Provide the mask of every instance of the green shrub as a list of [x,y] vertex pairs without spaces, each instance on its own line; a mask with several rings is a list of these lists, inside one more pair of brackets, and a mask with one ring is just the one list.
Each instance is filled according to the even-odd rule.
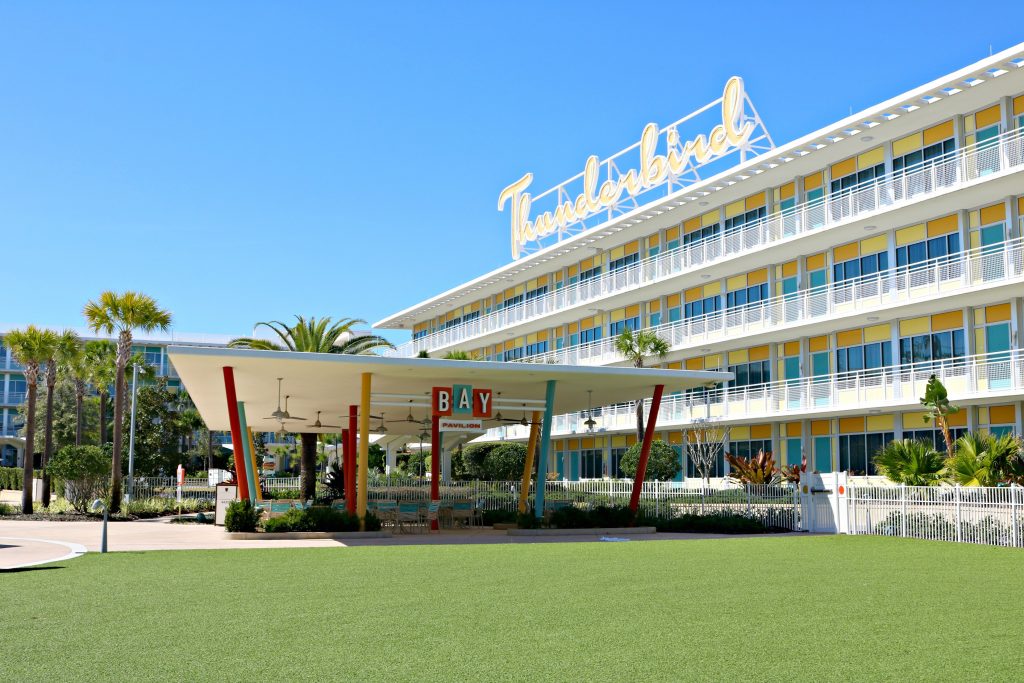
[[11,515],[15,514],[15,509],[11,505],[4,503],[0,503],[0,516]]
[[227,507],[225,517],[225,527],[228,532],[244,532],[248,533],[255,532],[261,514],[261,510],[255,508],[249,500],[232,501]]
[[556,510],[550,516],[550,527],[565,529],[601,528],[611,528],[632,526],[632,513],[628,507],[600,505],[590,510],[570,505]]
[[47,471],[53,479],[63,481],[65,485],[64,495],[77,512],[84,513],[96,498],[104,497],[109,480],[111,469],[111,459],[101,448],[94,446],[76,446],[70,445],[60,449],[52,458],[48,464]]
[[516,522],[519,529],[537,529],[541,528],[541,522],[531,511],[526,513],[517,514]]
[[516,523],[518,516],[517,512],[506,510],[487,510],[482,513],[482,526],[492,526],[497,523]]
[[0,467],[0,490],[22,490],[23,486],[23,469],[15,467]]
[[210,500],[194,499],[183,499],[180,504],[173,498],[152,498],[136,499],[122,505],[122,511],[127,516],[137,518],[150,518],[178,514],[179,508],[182,514],[189,514],[214,510],[214,502]]
[[718,513],[720,514],[700,515],[686,514],[671,518],[656,518],[644,521],[652,522],[658,532],[685,533],[747,534],[755,534],[768,533],[774,531],[761,522],[744,516]]
[[[338,510],[328,507],[311,507],[300,509],[292,509],[280,516],[268,519],[263,522],[264,531],[271,533],[300,532],[351,532],[360,530],[360,522],[358,516],[343,510]],[[366,514],[366,531],[376,531],[381,528],[379,519],[371,513]]]
[[[651,445],[651,449],[645,474],[645,481],[670,481],[674,479],[681,469],[681,457],[667,442],[660,440],[654,440]],[[636,443],[627,450],[620,460],[620,467],[624,477],[635,479],[642,443]]]

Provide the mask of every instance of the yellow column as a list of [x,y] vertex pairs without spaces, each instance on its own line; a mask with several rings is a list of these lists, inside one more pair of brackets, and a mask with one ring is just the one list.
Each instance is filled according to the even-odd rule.
[[247,428],[247,438],[249,446],[249,451],[252,464],[253,475],[255,483],[256,500],[261,501],[262,497],[260,482],[260,476],[259,467],[256,458],[256,452],[254,446],[254,442],[253,433],[251,428]]
[[534,456],[538,438],[540,425],[542,414],[540,411],[533,411],[523,475],[522,484],[519,500],[518,509],[520,514],[525,514],[534,461]]
[[357,479],[357,513],[361,520],[365,520],[367,504],[368,462],[369,428],[371,393],[371,373],[362,373],[361,382],[361,402],[359,418],[359,433]]

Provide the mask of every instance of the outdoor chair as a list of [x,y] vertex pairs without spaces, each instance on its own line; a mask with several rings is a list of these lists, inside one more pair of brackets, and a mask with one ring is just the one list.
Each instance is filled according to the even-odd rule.
[[381,501],[377,504],[375,513],[381,522],[382,526],[387,525],[397,528],[398,522],[397,518],[398,514],[398,504],[394,501]]
[[345,510],[346,508],[345,499],[335,499],[331,501],[331,508],[335,510]]
[[441,504],[437,501],[432,501],[427,505],[424,521],[424,531],[430,532],[432,529],[434,521],[438,524],[438,533],[440,526],[440,518]]
[[276,500],[270,501],[270,505],[268,513],[268,517],[276,517],[284,514],[293,508],[293,502],[288,500]]
[[418,503],[413,502],[411,503],[398,503],[395,519],[398,532],[404,532],[408,527],[411,531],[422,526],[422,517],[421,508]]
[[460,524],[466,527],[470,527],[476,524],[478,517],[476,506],[470,501],[455,501],[450,512],[453,524]]

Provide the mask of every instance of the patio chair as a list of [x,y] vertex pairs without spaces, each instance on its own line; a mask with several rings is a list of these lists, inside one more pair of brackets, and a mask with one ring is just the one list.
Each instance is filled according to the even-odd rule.
[[476,507],[472,501],[455,501],[452,506],[451,513],[453,524],[460,524],[466,527],[470,527],[476,524],[478,517],[478,512]]
[[333,499],[331,503],[330,507],[335,510],[345,510],[346,508],[345,499]]
[[420,504],[413,502],[408,503],[398,503],[395,518],[397,530],[403,533],[408,527],[410,530],[422,527],[422,514]]
[[294,507],[293,506],[292,501],[284,500],[276,500],[270,502],[270,506],[268,514],[268,517],[276,517],[282,515]]
[[433,524],[436,521],[438,525],[438,534],[440,527],[440,521],[441,503],[438,501],[432,501],[427,505],[424,521],[424,531],[428,532],[432,530]]
[[398,514],[398,505],[396,501],[381,501],[377,504],[375,513],[381,522],[382,526],[387,525],[397,528],[398,522],[397,518]]

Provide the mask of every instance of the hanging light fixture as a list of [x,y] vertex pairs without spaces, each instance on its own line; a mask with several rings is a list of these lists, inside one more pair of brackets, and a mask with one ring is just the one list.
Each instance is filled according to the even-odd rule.
[[592,390],[588,390],[588,403],[587,420],[583,423],[586,427],[588,432],[593,432],[596,425],[596,421],[592,418]]
[[529,425],[530,424],[527,419],[526,416],[526,405],[524,402],[523,407],[523,413],[522,417],[520,421],[520,425],[525,427]]

